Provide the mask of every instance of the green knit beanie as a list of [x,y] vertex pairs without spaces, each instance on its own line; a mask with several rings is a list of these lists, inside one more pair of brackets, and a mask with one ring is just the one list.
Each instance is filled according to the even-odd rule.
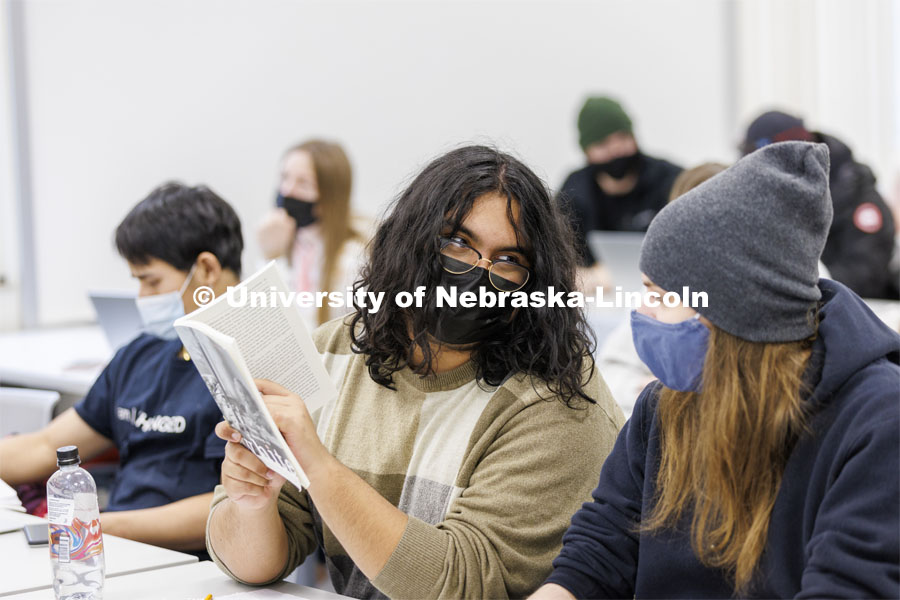
[[579,142],[583,150],[595,142],[600,142],[612,133],[621,132],[632,133],[632,122],[619,103],[607,97],[591,97],[586,100],[579,114],[578,125],[580,136]]

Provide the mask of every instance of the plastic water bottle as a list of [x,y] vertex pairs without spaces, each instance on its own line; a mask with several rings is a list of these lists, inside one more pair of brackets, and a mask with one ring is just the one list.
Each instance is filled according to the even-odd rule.
[[76,446],[65,446],[57,450],[57,463],[60,469],[47,481],[47,494],[51,560],[53,573],[53,588],[57,600],[102,600],[105,564],[96,485],[90,474],[79,466],[80,458]]

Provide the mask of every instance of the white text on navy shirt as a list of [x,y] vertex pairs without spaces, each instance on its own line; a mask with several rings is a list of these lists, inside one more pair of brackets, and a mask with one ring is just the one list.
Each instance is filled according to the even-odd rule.
[[171,433],[176,434],[184,432],[186,425],[186,421],[184,417],[179,415],[174,416],[158,415],[150,417],[143,411],[137,413],[137,408],[116,407],[116,414],[118,419],[130,423],[135,427],[144,432],[153,431],[163,433]]

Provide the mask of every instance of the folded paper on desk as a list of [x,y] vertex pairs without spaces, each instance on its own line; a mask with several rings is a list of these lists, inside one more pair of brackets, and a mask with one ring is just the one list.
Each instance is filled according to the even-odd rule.
[[[280,306],[230,306],[227,295],[222,295],[207,305],[175,321],[175,329],[228,423],[242,434],[241,443],[272,469],[301,489],[308,486],[308,479],[272,419],[253,380],[258,379],[270,380],[299,395],[311,413],[337,395],[337,391],[327,372],[296,305]],[[235,288],[236,293],[245,287],[249,298],[253,292],[261,292],[269,297],[274,293],[287,295],[287,289],[273,261]]]
[[23,529],[23,522],[20,518],[16,518],[15,515],[21,513],[13,513],[4,509],[0,509],[0,534],[15,532]]
[[2,480],[0,480],[0,508],[4,508],[22,512],[25,510],[21,503],[16,491]]

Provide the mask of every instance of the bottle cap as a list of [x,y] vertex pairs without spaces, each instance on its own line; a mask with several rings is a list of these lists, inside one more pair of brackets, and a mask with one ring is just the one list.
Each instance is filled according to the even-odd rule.
[[76,465],[81,464],[77,446],[69,445],[57,449],[57,466]]

